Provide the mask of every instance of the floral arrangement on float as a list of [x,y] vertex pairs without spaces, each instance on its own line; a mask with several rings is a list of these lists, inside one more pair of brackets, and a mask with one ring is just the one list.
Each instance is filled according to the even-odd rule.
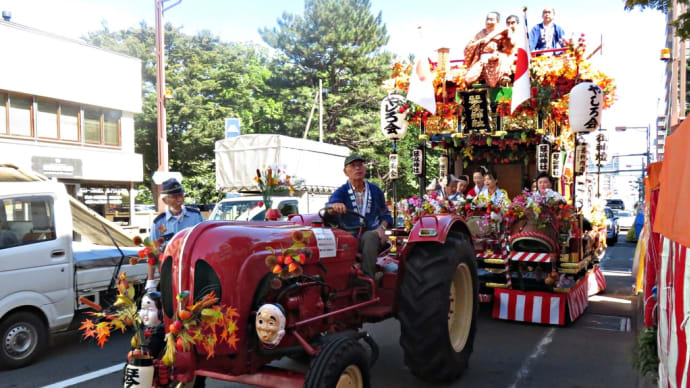
[[544,194],[525,191],[513,199],[505,213],[506,226],[509,227],[519,220],[525,219],[535,222],[538,228],[545,228],[550,224],[561,233],[568,233],[569,230],[576,213],[576,209],[571,205],[567,204],[560,195],[552,191],[550,191]]
[[587,209],[583,210],[584,217],[589,220],[591,224],[594,229],[606,227],[606,215],[604,210],[605,204],[600,200],[592,204],[592,206]]
[[413,196],[408,198],[404,198],[396,203],[396,208],[399,214],[403,217],[405,230],[409,231],[413,225],[421,216],[429,214],[456,214],[458,211],[457,203],[444,198],[434,192],[430,194],[426,194],[422,197]]

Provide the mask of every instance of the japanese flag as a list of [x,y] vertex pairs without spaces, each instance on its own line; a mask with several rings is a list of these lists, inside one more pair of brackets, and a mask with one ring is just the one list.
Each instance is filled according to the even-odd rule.
[[527,35],[523,33],[517,33],[523,35],[522,39],[518,38],[517,46],[515,76],[513,85],[511,105],[511,112],[512,114],[519,105],[530,97],[531,85],[530,86],[529,69],[530,56],[529,45],[527,39]]
[[419,55],[411,74],[409,87],[407,97],[408,100],[424,108],[434,114],[436,111],[436,106],[435,91],[433,85],[433,79],[430,71],[430,67],[427,60]]

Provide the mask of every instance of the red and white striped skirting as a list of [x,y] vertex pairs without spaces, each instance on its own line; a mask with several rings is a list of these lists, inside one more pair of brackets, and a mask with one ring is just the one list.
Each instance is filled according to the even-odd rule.
[[605,290],[607,285],[605,278],[603,273],[598,266],[595,266],[589,274],[587,279],[589,284],[588,285],[588,296],[596,295],[600,292]]
[[570,321],[577,319],[584,311],[588,305],[588,278],[594,274],[590,273],[567,293],[556,293],[502,289],[494,289],[494,302],[492,314],[493,318],[534,323],[558,325],[565,325],[565,309],[568,305]]
[[575,321],[584,311],[588,305],[588,296],[589,280],[596,276],[592,273],[588,273],[585,279],[581,279],[567,294],[567,299],[570,318],[571,321]]
[[516,321],[560,325],[564,325],[565,321],[564,317],[566,298],[565,294],[525,291],[502,289],[494,289],[494,293],[493,318]]
[[524,252],[511,252],[510,260],[514,261],[535,262],[550,262],[552,253],[546,253]]

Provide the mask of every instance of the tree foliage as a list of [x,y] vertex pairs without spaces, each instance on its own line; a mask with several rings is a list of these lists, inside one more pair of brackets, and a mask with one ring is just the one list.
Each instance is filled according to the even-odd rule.
[[[673,0],[625,0],[625,10],[631,10],[635,8],[643,9],[652,9],[667,13],[673,8]],[[669,24],[676,28],[675,34],[683,40],[690,39],[690,13],[686,11],[676,17],[676,19]],[[677,3],[687,5],[690,1],[690,0],[678,0]]]
[[[381,87],[382,81],[390,76],[391,55],[383,49],[389,38],[381,14],[373,15],[369,0],[306,0],[303,15],[285,13],[277,21],[277,27],[259,29],[263,39],[276,50],[269,55],[268,50],[251,44],[224,42],[206,31],[190,36],[170,24],[165,26],[166,87],[173,95],[166,102],[170,170],[181,172],[185,178],[182,182],[189,201],[199,203],[215,202],[220,195],[215,188],[214,142],[224,136],[224,118],[240,117],[243,133],[271,133],[302,137],[321,79],[324,87],[324,138],[326,142],[344,145],[368,158],[370,179],[390,190],[388,159],[392,143],[382,135],[379,125],[379,106],[385,94]],[[157,129],[155,36],[154,29],[142,22],[138,26],[119,31],[110,31],[105,24],[102,30],[89,33],[84,39],[87,43],[124,53],[142,59],[143,112],[135,116],[136,152],[144,155],[145,183],[150,186],[152,173],[157,170]],[[408,195],[417,191],[415,181],[411,174],[410,155],[418,134],[413,128],[399,145],[401,182],[399,193]],[[309,138],[316,139],[318,130],[318,109],[313,118]],[[340,174],[340,171],[323,171],[324,174]]]
[[[169,166],[172,171],[180,171],[185,178],[182,183],[191,202],[215,202],[219,195],[215,189],[214,142],[224,136],[224,119],[228,117],[240,117],[244,133],[273,132],[276,120],[282,118],[282,103],[272,98],[266,82],[270,78],[269,59],[266,50],[247,44],[222,42],[206,31],[193,36],[187,35],[171,25],[165,25],[166,88],[172,92],[172,98],[166,99],[167,123],[167,133],[169,145]],[[143,112],[135,116],[136,140],[136,151],[144,155],[145,181],[149,184],[153,172],[157,170],[157,124],[154,29],[143,23],[139,27],[111,33],[106,27],[101,31],[89,33],[85,39],[88,43],[107,48],[140,58],[143,65],[142,74]]]

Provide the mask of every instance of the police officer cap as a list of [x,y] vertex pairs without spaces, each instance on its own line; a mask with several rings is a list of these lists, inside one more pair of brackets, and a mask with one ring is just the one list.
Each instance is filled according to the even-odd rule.
[[345,159],[344,166],[346,166],[351,163],[358,160],[363,162],[366,160],[360,155],[355,153],[350,155]]
[[184,194],[184,191],[182,187],[179,182],[175,179],[174,178],[170,178],[162,183],[162,189],[161,194],[170,195],[180,194]]

